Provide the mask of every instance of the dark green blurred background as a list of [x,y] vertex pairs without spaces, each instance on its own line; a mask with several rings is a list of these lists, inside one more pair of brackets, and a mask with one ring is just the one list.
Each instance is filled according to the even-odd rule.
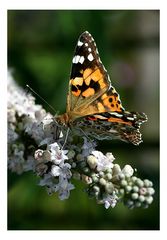
[[[13,173],[8,173],[8,229],[78,229],[82,230],[99,229],[124,230],[128,229],[145,230],[159,230],[159,11],[149,11],[139,10],[135,11],[121,10],[108,10],[104,11],[90,10],[77,10],[37,11],[9,10],[8,15],[8,64],[14,73],[14,77],[23,88],[28,84],[61,113],[65,111],[67,89],[74,48],[80,34],[86,30],[92,34],[97,44],[103,62],[110,75],[113,84],[120,94],[123,105],[128,111],[144,111],[148,116],[149,121],[141,127],[144,142],[137,147],[118,141],[100,142],[98,148],[104,152],[111,151],[120,165],[130,164],[138,170],[138,177],[147,178],[153,181],[156,191],[153,204],[147,209],[141,209],[129,210],[120,203],[113,209],[106,210],[103,206],[96,204],[94,200],[90,200],[83,191],[84,185],[75,181],[76,189],[71,192],[70,200],[60,201],[56,195],[48,196],[44,188],[37,186],[38,180],[32,173],[26,173],[20,176]],[[48,107],[37,98],[37,102],[42,104],[49,111]]]

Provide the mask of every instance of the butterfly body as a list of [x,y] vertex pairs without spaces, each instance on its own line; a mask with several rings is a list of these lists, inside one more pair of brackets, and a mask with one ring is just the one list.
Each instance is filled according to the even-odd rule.
[[101,140],[102,139],[120,139],[124,141],[131,142],[137,146],[141,141],[141,135],[139,131],[140,125],[147,120],[147,116],[143,113],[131,112],[126,111],[123,107],[119,96],[115,89],[111,84],[111,82],[106,70],[101,61],[99,55],[95,42],[92,36],[86,30],[79,38],[74,54],[70,79],[69,84],[69,89],[67,97],[67,104],[66,113],[57,117],[57,121],[62,125],[75,129],[82,129],[86,134]]

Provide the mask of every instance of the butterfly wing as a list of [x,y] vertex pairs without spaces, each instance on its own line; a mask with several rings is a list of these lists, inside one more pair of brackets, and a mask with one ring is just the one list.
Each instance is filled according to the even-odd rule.
[[139,145],[142,141],[142,136],[139,130],[140,130],[140,125],[145,122],[147,121],[147,117],[144,113],[132,112],[125,111],[121,113],[115,112],[109,112],[91,115],[76,120],[75,123],[75,128],[80,131],[81,128],[83,130],[79,133],[82,134],[83,132],[92,139],[92,137],[97,139],[100,140],[107,139],[105,140],[119,139],[126,142],[130,142],[134,144],[135,145]]
[[119,96],[115,89],[111,84],[111,82],[106,70],[101,61],[96,46],[95,42],[91,35],[86,30],[79,38],[74,54],[69,86],[69,91],[67,99],[67,113],[76,129],[83,129],[86,134],[99,139],[112,139],[117,138],[137,145],[141,142],[140,125],[146,121],[147,121],[147,117],[144,113],[130,112],[125,111],[123,107]]
[[101,61],[96,46],[96,44],[91,34],[86,31],[79,37],[75,51],[72,63],[72,67],[69,85],[69,91],[67,99],[67,112],[76,117],[88,115],[96,113],[112,111],[122,111],[123,109],[119,96],[111,85],[111,82],[108,75],[106,70]]

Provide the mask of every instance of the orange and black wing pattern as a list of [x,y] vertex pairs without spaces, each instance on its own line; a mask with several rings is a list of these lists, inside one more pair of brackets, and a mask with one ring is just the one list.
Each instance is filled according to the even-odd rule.
[[83,116],[98,113],[110,111],[122,111],[123,109],[119,96],[116,91],[112,86],[107,72],[100,59],[96,44],[91,34],[86,31],[79,38],[77,44],[72,62],[72,66],[69,85],[69,91],[67,101],[67,111],[79,116]]
[[96,44],[90,33],[86,31],[87,32],[82,33],[78,40],[72,62],[72,66],[69,85],[69,90],[67,98],[67,106],[66,115],[71,127],[76,130],[81,129],[88,135],[91,137],[99,139],[120,139],[124,141],[134,143],[132,144],[137,145],[142,141],[139,129],[141,124],[147,121],[147,116],[143,113],[125,111],[122,105],[119,95],[111,83],[109,76],[105,68],[100,59]]

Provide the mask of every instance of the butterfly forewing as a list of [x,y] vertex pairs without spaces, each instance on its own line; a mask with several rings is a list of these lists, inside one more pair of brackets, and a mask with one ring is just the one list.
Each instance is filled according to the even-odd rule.
[[69,93],[67,103],[67,107],[69,111],[80,112],[81,115],[87,115],[87,111],[92,114],[100,111],[96,100],[101,96],[109,89],[111,85],[109,77],[106,70],[101,62],[97,48],[94,40],[88,32],[84,32],[79,38],[77,44],[72,62],[72,67],[69,86]]

